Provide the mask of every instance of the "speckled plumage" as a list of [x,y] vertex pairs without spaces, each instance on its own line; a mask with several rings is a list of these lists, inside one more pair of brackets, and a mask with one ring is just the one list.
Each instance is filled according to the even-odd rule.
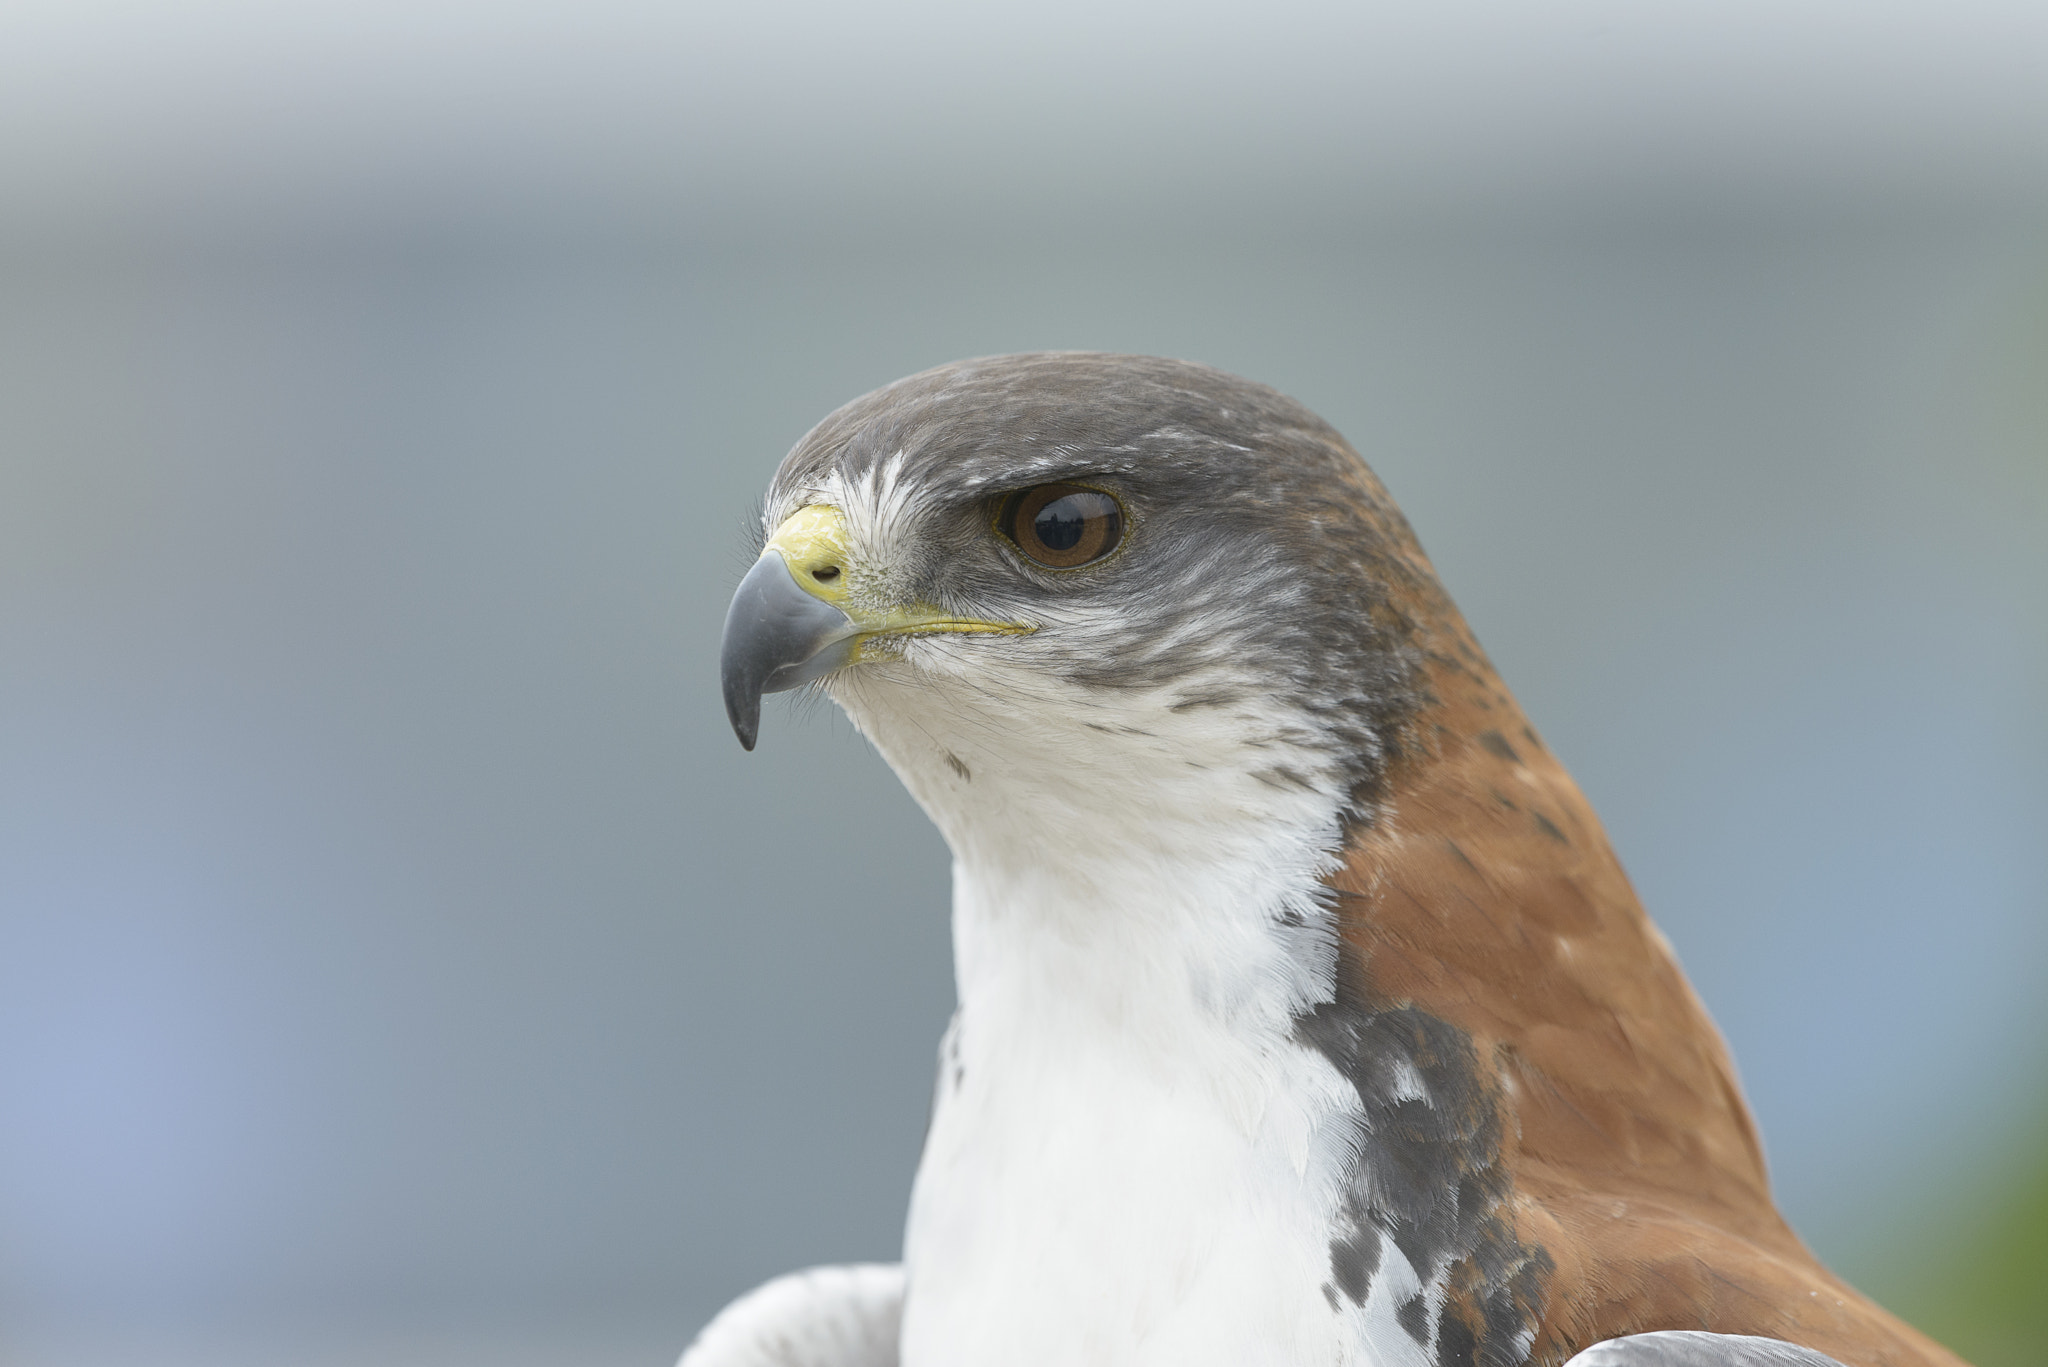
[[[1339,434],[1283,395],[1204,367],[1149,358],[1057,353],[963,362],[898,382],[841,408],[798,443],[770,487],[766,526],[818,503],[844,514],[849,602],[935,604],[952,614],[1031,625],[1028,635],[900,637],[823,685],[887,757],[956,854],[954,928],[960,997],[906,1234],[902,1367],[1039,1367],[1048,1361],[1126,1367],[1555,1366],[1595,1343],[1659,1329],[1789,1339],[1854,1367],[1957,1367],[1956,1360],[1829,1276],[1773,1209],[1755,1136],[1719,1037],[1634,897],[1593,815],[1475,645],[1391,499]],[[1118,553],[1077,571],[1039,568],[991,532],[993,498],[1057,479],[1114,492],[1129,522]],[[1642,1340],[1624,1362],[1657,1363],[1670,1342]],[[1703,1363],[1746,1363],[1734,1338]]]

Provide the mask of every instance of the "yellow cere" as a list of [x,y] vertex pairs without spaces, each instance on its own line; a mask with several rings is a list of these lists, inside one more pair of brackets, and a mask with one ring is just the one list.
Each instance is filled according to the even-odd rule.
[[826,505],[810,505],[796,511],[779,526],[765,549],[781,553],[797,583],[811,594],[841,607],[848,583],[844,518],[838,509]]
[[846,613],[862,637],[855,659],[878,657],[867,649],[871,643],[883,647],[879,654],[891,654],[888,641],[873,641],[877,637],[893,638],[944,633],[1017,635],[1033,633],[1037,627],[1027,623],[986,621],[951,616],[937,608],[922,604],[874,606],[852,602],[850,592],[855,575],[849,558],[844,514],[830,505],[809,505],[794,512],[778,527],[764,550],[782,555],[796,583],[806,591]]

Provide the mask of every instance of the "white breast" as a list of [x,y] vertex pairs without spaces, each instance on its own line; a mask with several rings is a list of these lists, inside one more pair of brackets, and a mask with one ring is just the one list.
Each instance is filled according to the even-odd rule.
[[1356,1137],[1356,1096],[1323,1057],[1291,1040],[1285,1014],[1267,1011],[1248,989],[1261,977],[1275,989],[1287,976],[1283,937],[1240,926],[1265,945],[1240,945],[1231,957],[1245,976],[1228,984],[1162,945],[1105,960],[1100,936],[1071,934],[1071,909],[1022,906],[996,897],[962,870],[955,888],[963,1003],[942,1052],[938,1100],[912,1202],[905,1245],[909,1292],[903,1324],[902,1367],[1043,1367],[1047,1364],[1183,1367],[1425,1362],[1422,1348],[1393,1322],[1393,1306],[1418,1288],[1406,1268],[1384,1266],[1363,1309],[1328,1292],[1333,1214]]

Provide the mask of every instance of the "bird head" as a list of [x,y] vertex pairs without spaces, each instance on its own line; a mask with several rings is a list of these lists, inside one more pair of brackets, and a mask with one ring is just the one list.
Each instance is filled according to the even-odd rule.
[[[1403,518],[1358,456],[1327,423],[1275,391],[1193,363],[1107,354],[1043,353],[959,362],[901,380],[843,406],[806,435],[782,463],[764,501],[764,549],[734,597],[724,632],[722,670],[727,711],[743,746],[756,742],[762,693],[817,682],[879,747],[960,852],[1020,810],[1090,843],[1116,839],[1130,812],[1142,811],[1145,841],[1172,840],[1162,814],[1287,808],[1290,821],[1321,811],[1323,825],[1363,815],[1419,704],[1424,619],[1448,608]],[[1191,840],[1214,821],[1181,822]]]

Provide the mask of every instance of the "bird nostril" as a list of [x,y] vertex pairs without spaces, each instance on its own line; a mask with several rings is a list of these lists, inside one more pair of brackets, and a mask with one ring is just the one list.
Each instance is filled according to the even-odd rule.
[[841,572],[838,566],[827,566],[811,571],[813,578],[821,582],[828,582],[839,577]]

